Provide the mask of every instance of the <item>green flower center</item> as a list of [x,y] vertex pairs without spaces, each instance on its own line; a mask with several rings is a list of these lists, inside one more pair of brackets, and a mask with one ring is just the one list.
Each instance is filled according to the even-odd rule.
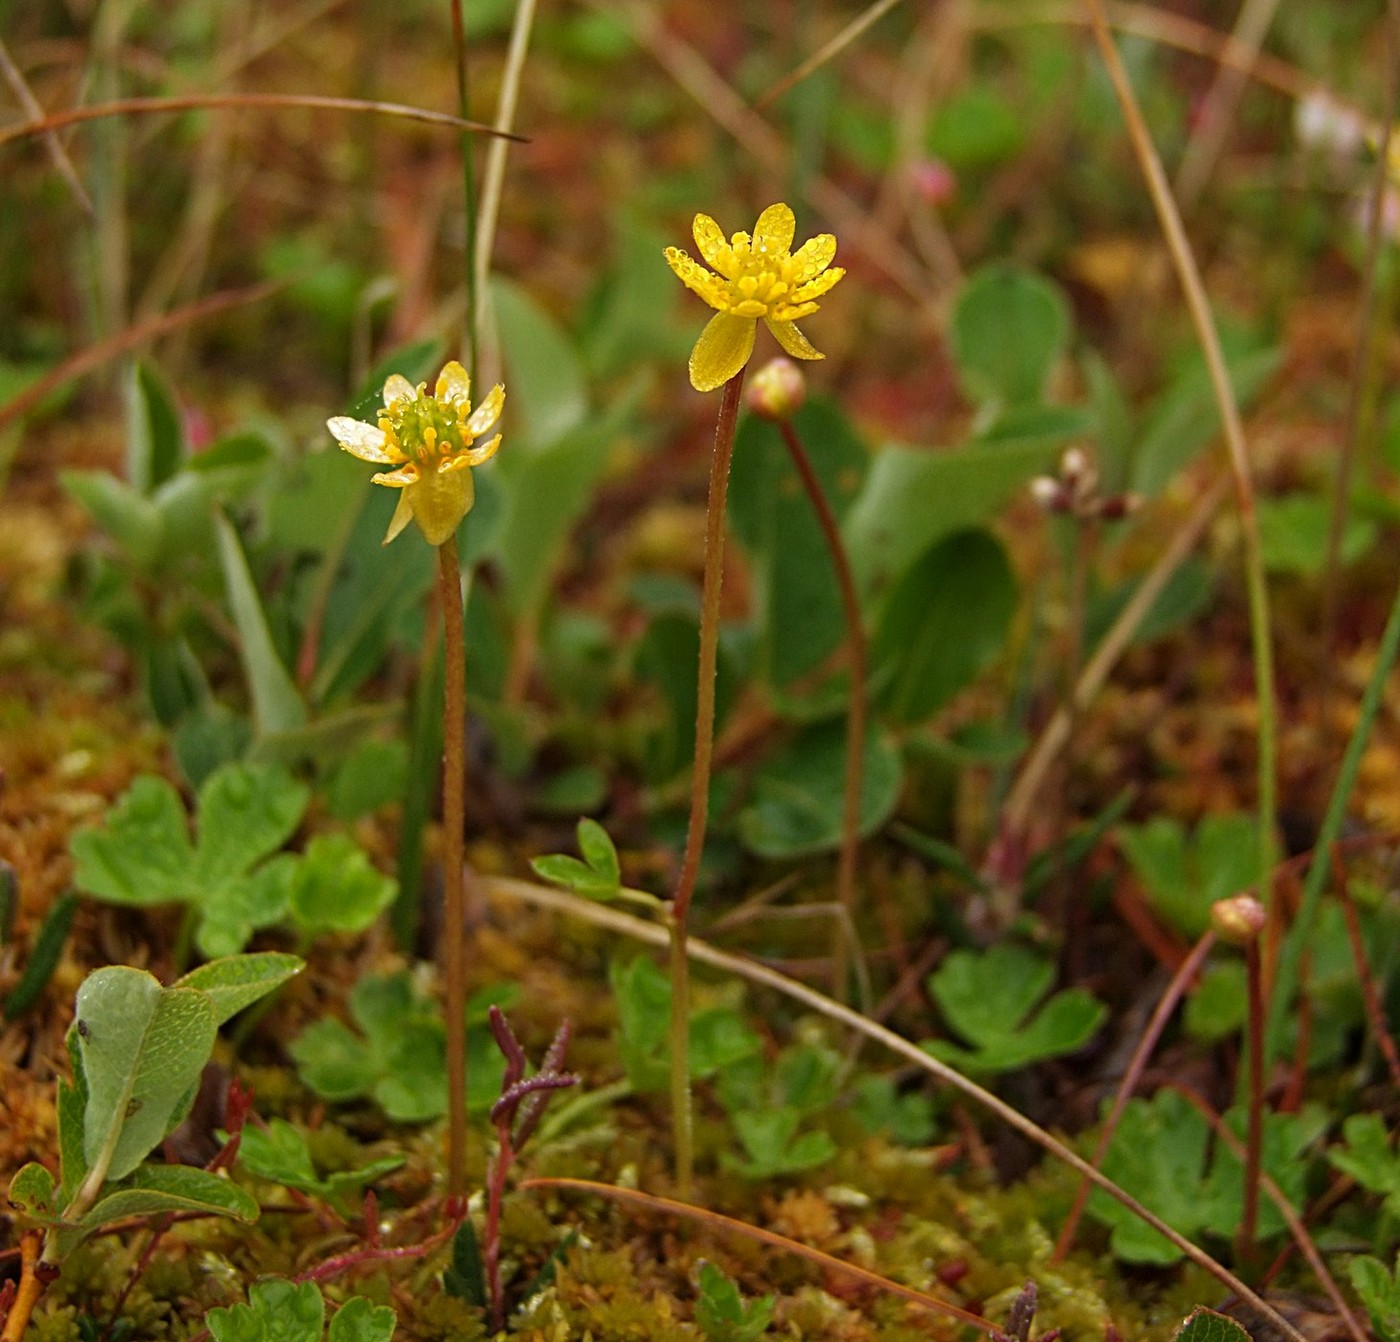
[[390,445],[408,457],[425,464],[450,458],[466,450],[470,443],[465,441],[455,404],[444,404],[424,394],[425,388],[420,386],[418,396],[398,402],[392,409],[386,408],[381,414],[378,423]]

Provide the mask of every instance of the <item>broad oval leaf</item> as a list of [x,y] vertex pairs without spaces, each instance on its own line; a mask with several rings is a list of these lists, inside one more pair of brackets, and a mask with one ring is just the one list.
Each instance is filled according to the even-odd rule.
[[1006,640],[1018,593],[1005,548],[989,533],[979,530],[958,533],[936,544],[917,561],[896,585],[884,610],[874,642],[876,678],[883,681],[882,703],[888,717],[896,723],[911,724],[928,718],[968,684],[997,656]]

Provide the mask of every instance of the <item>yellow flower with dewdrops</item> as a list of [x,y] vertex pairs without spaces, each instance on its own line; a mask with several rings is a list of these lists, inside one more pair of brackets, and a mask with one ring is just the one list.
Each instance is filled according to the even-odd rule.
[[752,234],[737,232],[727,242],[717,222],[702,213],[695,216],[693,231],[697,247],[709,270],[678,248],[666,248],[666,261],[683,283],[717,311],[697,341],[688,365],[692,384],[699,392],[719,388],[743,368],[752,354],[757,322],[761,318],[787,354],[803,360],[823,359],[794,323],[818,310],[818,300],[844,276],[843,268],[830,268],[836,251],[836,238],[829,233],[815,236],[791,253],[796,221],[789,206],[779,202],[762,211]]
[[383,543],[388,545],[413,519],[432,546],[439,546],[453,535],[475,500],[471,469],[493,457],[501,441],[500,433],[480,447],[472,444],[492,428],[501,414],[505,394],[503,386],[496,385],[474,412],[470,405],[470,381],[464,366],[453,360],[442,369],[431,397],[424,382],[415,387],[404,377],[395,373],[386,380],[383,393],[384,407],[375,426],[343,415],[331,418],[326,425],[343,448],[362,460],[396,468],[373,476],[374,483],[403,490]]

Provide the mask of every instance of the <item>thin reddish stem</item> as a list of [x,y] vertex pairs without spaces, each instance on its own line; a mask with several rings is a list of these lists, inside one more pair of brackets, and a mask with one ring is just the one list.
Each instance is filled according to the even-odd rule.
[[464,619],[457,542],[454,534],[438,547],[440,603],[442,610],[445,651],[444,704],[443,854],[445,1016],[448,1084],[448,1196],[465,1196],[467,1124],[466,1105],[466,908],[464,872],[465,708],[465,658]]
[[[1128,1101],[1136,1090],[1147,1063],[1176,1007],[1199,971],[1216,940],[1212,932],[1206,931],[1175,972],[1152,1015],[1122,1077],[1111,1108],[1103,1123],[1091,1160],[1094,1169],[1100,1169]],[[1082,1179],[1069,1214],[1057,1239],[1051,1258],[1052,1263],[1062,1261],[1071,1246],[1090,1191],[1090,1182],[1087,1176]]]

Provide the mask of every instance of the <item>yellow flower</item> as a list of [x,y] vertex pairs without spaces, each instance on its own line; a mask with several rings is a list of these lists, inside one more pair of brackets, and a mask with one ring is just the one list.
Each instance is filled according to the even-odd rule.
[[415,387],[399,374],[389,376],[383,390],[384,408],[375,426],[343,415],[329,419],[326,426],[344,449],[365,461],[397,468],[372,476],[375,483],[403,490],[383,543],[388,545],[413,518],[430,545],[438,546],[452,536],[475,501],[470,468],[481,465],[496,453],[502,437],[499,433],[482,447],[471,444],[494,426],[502,410],[505,391],[497,384],[473,413],[470,403],[470,382],[464,366],[453,360],[442,369],[431,398],[424,382]]
[[829,269],[836,250],[835,236],[825,233],[809,239],[794,255],[791,250],[795,229],[794,214],[786,204],[778,203],[767,208],[758,219],[752,236],[737,231],[728,242],[714,219],[697,213],[692,229],[699,252],[715,275],[678,248],[667,248],[664,255],[675,274],[717,312],[699,338],[688,363],[693,387],[702,392],[720,387],[743,368],[752,353],[757,320],[761,318],[788,355],[809,360],[824,358],[795,326],[796,320],[819,310],[816,300],[829,291],[846,273],[840,268]]

